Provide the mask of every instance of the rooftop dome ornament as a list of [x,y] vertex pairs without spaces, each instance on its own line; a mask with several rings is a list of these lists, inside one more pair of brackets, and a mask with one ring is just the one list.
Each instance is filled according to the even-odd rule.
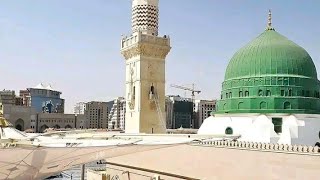
[[267,29],[265,30],[274,30],[274,28],[272,26],[272,14],[270,9],[269,8],[268,20]]

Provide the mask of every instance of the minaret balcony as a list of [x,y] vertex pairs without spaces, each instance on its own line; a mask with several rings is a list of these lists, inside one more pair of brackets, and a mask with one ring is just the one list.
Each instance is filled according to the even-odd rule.
[[141,33],[143,32],[136,32],[138,33],[133,33],[131,36],[127,37],[127,36],[122,38],[121,41],[121,49],[125,49],[132,46],[137,44],[138,43],[144,43],[155,44],[165,46],[170,46],[170,39],[168,35],[165,35],[162,37],[146,34]]

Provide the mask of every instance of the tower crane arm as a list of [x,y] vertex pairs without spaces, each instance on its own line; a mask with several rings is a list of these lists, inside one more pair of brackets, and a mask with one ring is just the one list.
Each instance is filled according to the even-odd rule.
[[169,86],[176,88],[185,90],[195,92],[199,94],[201,91],[199,90],[195,90],[190,88],[177,85],[173,84],[172,84]]

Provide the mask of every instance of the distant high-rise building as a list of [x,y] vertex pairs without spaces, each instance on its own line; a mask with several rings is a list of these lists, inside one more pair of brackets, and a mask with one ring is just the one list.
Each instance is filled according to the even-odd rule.
[[78,102],[74,107],[74,114],[85,114],[86,104],[86,102]]
[[2,90],[4,91],[0,91],[0,100],[1,104],[10,104],[15,105],[16,101],[15,97],[16,99],[15,91],[9,90]]
[[195,119],[194,128],[198,129],[200,127],[204,120],[205,119],[209,117],[211,112],[214,111],[215,111],[216,105],[216,100],[195,100],[194,109],[195,115]]
[[181,127],[186,128],[190,128],[192,127],[192,123],[193,105],[191,98],[183,98],[179,96],[167,96],[166,99],[166,104],[165,108],[166,112],[166,123],[167,129],[176,129]]
[[108,103],[106,102],[102,102],[92,101],[86,103],[85,112],[85,114],[87,121],[86,127],[89,128],[107,128],[108,120]]
[[124,130],[125,128],[125,120],[126,106],[126,102],[124,97],[118,97],[112,102],[112,106],[109,114],[108,123],[108,129]]
[[20,95],[22,98],[26,106],[29,106],[34,107],[37,113],[43,112],[41,113],[64,113],[64,99],[60,98],[61,92],[55,90],[50,86],[52,85],[45,85],[41,83],[35,87],[31,88],[27,88],[27,92],[26,90],[22,90],[20,91]]

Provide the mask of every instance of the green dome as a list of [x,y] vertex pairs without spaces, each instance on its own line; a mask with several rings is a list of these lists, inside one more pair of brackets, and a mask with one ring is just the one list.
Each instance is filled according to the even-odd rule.
[[320,83],[317,77],[317,71],[310,55],[301,47],[275,31],[272,27],[271,22],[266,31],[239,50],[231,59],[225,74],[225,79],[222,85],[221,98],[217,103],[217,108],[216,113],[271,113],[320,114]]
[[317,78],[317,74],[315,66],[311,58],[306,50],[296,44],[272,29],[273,30],[266,30],[260,35],[238,51],[232,58],[227,68],[225,75],[225,80],[236,78],[249,77],[258,77],[266,75],[274,75],[279,74],[307,76],[305,77]]

